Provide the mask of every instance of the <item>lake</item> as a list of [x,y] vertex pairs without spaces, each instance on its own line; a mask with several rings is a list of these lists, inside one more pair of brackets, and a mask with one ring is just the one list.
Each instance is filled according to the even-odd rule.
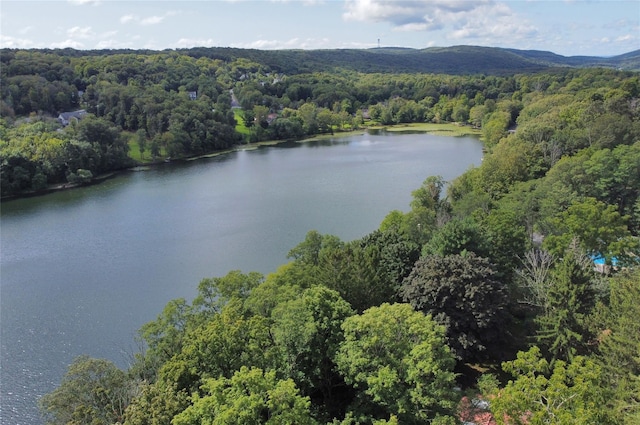
[[145,171],[123,173],[98,185],[2,203],[0,218],[0,423],[18,425],[41,424],[36,399],[56,387],[72,360],[82,354],[109,359],[124,368],[137,348],[134,337],[139,326],[155,318],[169,300],[182,297],[192,301],[201,278],[222,276],[231,270],[271,272],[287,261],[287,252],[303,240],[309,230],[335,235],[348,242],[374,231],[390,210],[408,211],[412,192],[430,175],[440,175],[449,181],[482,160],[482,143],[473,137],[456,138],[431,135],[382,133],[375,135],[364,134],[315,142],[286,143],[183,163],[164,164]]

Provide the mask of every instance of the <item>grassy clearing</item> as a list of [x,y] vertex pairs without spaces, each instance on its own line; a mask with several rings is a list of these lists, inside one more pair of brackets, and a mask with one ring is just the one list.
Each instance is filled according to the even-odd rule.
[[470,126],[460,125],[453,123],[443,123],[439,124],[431,123],[412,123],[410,124],[402,124],[390,126],[375,126],[370,128],[375,129],[383,129],[389,132],[400,132],[415,131],[438,135],[458,137],[465,136],[481,136],[481,131]]
[[249,136],[250,134],[250,130],[249,128],[245,126],[244,121],[241,114],[241,109],[235,108],[233,110],[235,119],[237,124],[235,128],[237,132],[243,135],[244,136]]
[[[148,139],[145,148],[144,156],[141,156],[138,143],[135,140],[135,133],[125,132],[124,134],[127,139],[129,150],[128,155],[137,162],[141,164],[145,164],[152,163],[153,159],[150,152],[150,148],[149,146],[150,142]],[[159,157],[156,158],[156,161],[163,159],[167,156],[165,149],[161,147]]]

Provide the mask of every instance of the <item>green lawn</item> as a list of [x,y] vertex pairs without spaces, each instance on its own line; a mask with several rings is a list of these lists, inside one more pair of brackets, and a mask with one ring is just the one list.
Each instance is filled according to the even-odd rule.
[[233,110],[235,118],[237,123],[235,128],[237,132],[243,135],[244,136],[248,136],[250,133],[250,129],[244,125],[244,121],[241,114],[241,109],[237,108],[234,108]]
[[[129,156],[133,159],[139,163],[150,163],[154,161],[151,155],[149,146],[150,142],[148,139],[147,142],[146,148],[144,153],[144,157],[141,156],[138,143],[135,140],[135,133],[129,132],[123,132],[124,136],[128,138],[129,152]],[[160,156],[155,160],[157,161],[162,159],[167,156],[165,149],[161,147]]]
[[391,132],[414,131],[421,131],[432,134],[448,136],[465,136],[474,135],[479,136],[483,133],[481,131],[470,126],[461,125],[453,123],[443,123],[439,124],[431,123],[412,123],[410,124],[401,124],[390,126],[374,126],[370,128],[383,128],[387,131]]

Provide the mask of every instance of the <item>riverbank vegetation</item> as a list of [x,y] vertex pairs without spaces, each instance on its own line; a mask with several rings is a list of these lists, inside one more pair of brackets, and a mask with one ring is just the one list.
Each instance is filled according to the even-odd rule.
[[[381,126],[428,123],[479,129],[487,149],[483,162],[449,183],[430,175],[414,193],[407,212],[393,211],[368,235],[352,242],[311,230],[289,253],[290,261],[268,276],[249,271],[230,271],[226,276],[202,279],[195,300],[175,299],[138,333],[142,348],[126,371],[106,361],[82,357],[74,361],[60,386],[40,400],[47,423],[144,424],[322,423],[327,424],[453,424],[490,414],[500,424],[634,424],[640,422],[640,270],[640,77],[637,73],[600,69],[559,69],[514,75],[368,74],[347,70],[286,75],[245,58],[225,60],[167,52],[75,56],[26,51],[2,51],[2,194],[13,194],[61,181],[84,181],[99,173],[132,165],[131,146],[141,155],[136,160],[189,157],[225,150],[241,143],[291,139],[361,129],[373,123]],[[64,127],[54,121],[59,111],[83,107],[88,115]]]
[[[331,134],[374,126],[457,123],[460,135],[466,129],[480,129],[487,144],[492,145],[515,127],[522,107],[546,95],[549,107],[569,107],[568,103],[579,101],[571,117],[545,115],[546,125],[568,125],[564,137],[577,128],[587,129],[588,144],[601,137],[630,137],[637,132],[626,112],[615,105],[637,95],[637,73],[601,69],[545,69],[536,73],[500,75],[456,75],[413,73],[365,73],[336,65],[334,70],[306,71],[289,74],[267,62],[257,62],[241,55],[227,58],[198,55],[199,50],[185,51],[113,53],[3,49],[0,53],[0,76],[4,82],[0,87],[0,157],[2,165],[0,195],[4,197],[39,191],[53,185],[89,180],[101,174],[143,163],[198,156],[226,150],[239,144],[269,140],[296,140],[320,134]],[[89,124],[107,138],[96,138],[85,131]],[[581,89],[589,89],[594,101],[584,98],[585,92],[574,98]],[[83,110],[82,115],[68,117],[65,113]],[[565,153],[549,147],[554,157]],[[616,128],[608,128],[607,122],[618,122]]]

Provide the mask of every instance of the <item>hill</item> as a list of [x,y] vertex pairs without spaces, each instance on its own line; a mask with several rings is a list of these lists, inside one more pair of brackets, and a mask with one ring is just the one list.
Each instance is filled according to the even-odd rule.
[[548,52],[529,50],[520,50],[473,46],[454,46],[445,48],[435,47],[424,49],[394,48],[309,50],[280,50],[270,51],[247,49],[223,48],[196,48],[180,50],[181,53],[197,57],[207,57],[226,60],[245,58],[269,66],[276,71],[292,74],[319,71],[332,71],[338,69],[347,69],[359,72],[406,73],[427,73],[465,75],[475,74],[506,75],[535,72],[554,67],[601,67],[640,71],[640,50],[622,55],[606,58],[602,57],[580,56],[567,57]]
[[[268,67],[273,71],[290,75],[314,72],[331,72],[345,70],[368,73],[424,73],[462,75],[490,75],[505,76],[520,73],[529,73],[542,71],[546,69],[573,67],[579,68],[600,67],[634,71],[640,71],[640,50],[612,57],[580,56],[572,56],[568,57],[545,51],[508,49],[476,46],[454,46],[420,49],[390,47],[367,49],[286,50],[264,50],[221,47],[200,47],[176,50],[177,52],[196,58],[205,57],[230,62],[236,59],[244,58]],[[45,49],[32,49],[36,51],[71,57],[96,56],[118,54],[129,54],[152,55],[160,52],[151,50],[114,49],[106,50],[78,50],[68,48],[55,50]],[[4,54],[12,49],[1,49]],[[173,51],[169,49],[163,52]]]

